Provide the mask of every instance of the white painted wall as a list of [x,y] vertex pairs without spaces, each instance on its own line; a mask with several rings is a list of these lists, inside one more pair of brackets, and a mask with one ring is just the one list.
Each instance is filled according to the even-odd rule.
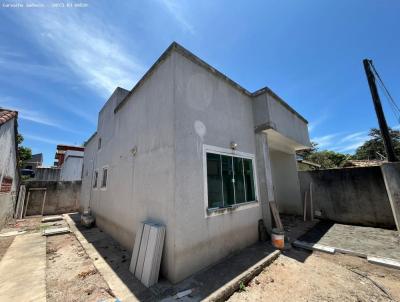
[[85,149],[83,163],[82,185],[81,190],[80,207],[81,211],[88,209],[91,205],[92,193],[93,175],[95,168],[97,168],[96,162],[97,158],[96,154],[97,152],[97,133],[85,144]]
[[[87,187],[93,177],[93,170],[98,170],[100,184],[103,166],[108,166],[108,181],[107,188],[93,188],[89,194],[86,188],[82,191],[83,205],[89,204],[96,217],[96,223],[127,248],[132,248],[137,228],[140,222],[147,219],[158,221],[166,225],[166,232],[165,245],[161,271],[168,277],[173,270],[174,224],[172,217],[174,206],[174,145],[173,75],[173,60],[169,58],[159,66],[148,80],[144,82],[121,108],[122,109],[114,113],[116,106],[126,94],[123,90],[115,91],[100,113],[96,137],[91,140],[87,146],[84,162],[85,168],[84,173],[83,186]],[[102,141],[102,148],[97,151],[97,145],[100,137]],[[93,153],[95,158],[89,158]]]
[[10,193],[0,193],[0,229],[9,217],[12,217],[16,195],[18,190],[17,186],[19,181],[17,169],[16,144],[15,139],[15,117],[0,126],[0,185],[4,176],[7,176],[13,178],[12,188]]
[[178,54],[173,54],[176,61],[175,74],[175,81],[176,85],[175,94],[176,167],[175,218],[175,264],[174,281],[178,281],[226,256],[234,251],[245,247],[257,241],[258,235],[257,223],[262,216],[259,202],[247,207],[241,207],[217,216],[205,216],[204,206],[205,202],[203,163],[203,144],[229,149],[232,141],[238,144],[238,151],[255,155],[256,151],[252,103],[250,98],[207,70]]
[[[262,211],[268,204],[267,184],[271,174],[269,156],[264,157],[264,151],[269,149],[265,133],[259,133],[257,141],[254,131],[256,125],[253,98],[229,84],[224,80],[174,50],[170,55],[165,58],[145,81],[129,95],[127,101],[114,113],[115,108],[128,92],[122,89],[117,89],[100,112],[97,133],[86,145],[82,185],[82,207],[90,206],[96,217],[97,224],[127,248],[132,248],[139,221],[150,219],[166,224],[165,246],[162,261],[162,274],[175,283],[235,251],[258,241],[257,222],[264,216],[268,228],[270,224],[269,209]],[[219,215],[208,216],[205,211],[203,144],[228,149],[232,140],[238,144],[238,150],[255,156],[260,201],[232,210],[225,210]],[[100,188],[103,167],[108,169],[108,188]],[[93,173],[99,171],[98,188],[92,189]],[[97,149],[99,138],[103,141],[101,149]]]
[[84,152],[82,151],[71,150],[67,150],[65,153],[64,157],[64,161],[61,167],[60,180],[63,181],[72,181],[81,180],[83,160]]
[[276,201],[280,212],[281,213],[298,215],[302,215],[303,209],[300,193],[300,185],[297,170],[297,164],[295,155],[284,152],[278,150],[270,149],[270,154],[272,166],[272,177]]
[[285,145],[290,147],[291,149],[296,148],[303,148],[311,145],[310,144],[307,122],[291,109],[282,101],[279,100],[277,96],[268,91],[266,91],[253,99],[254,113],[254,121],[256,126],[263,126],[267,129],[272,129],[281,136],[285,138]]

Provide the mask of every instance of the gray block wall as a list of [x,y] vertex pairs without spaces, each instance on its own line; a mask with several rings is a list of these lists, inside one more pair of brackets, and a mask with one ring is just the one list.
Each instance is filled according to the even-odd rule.
[[380,166],[372,167],[348,168],[311,171],[299,171],[299,177],[302,197],[304,200],[304,192],[309,189],[310,182],[313,183],[313,197],[314,211],[322,211],[322,218],[329,219],[333,221],[346,224],[350,224],[393,228],[395,224]]
[[[64,213],[75,212],[79,210],[80,199],[81,181],[67,181],[63,182],[51,181],[34,181],[26,183],[25,206],[28,198],[28,192],[30,188],[47,188],[46,199],[44,209],[44,215],[60,214]],[[44,191],[38,191],[30,191],[30,196],[26,213],[27,216],[34,215],[40,215],[42,209],[43,197]]]

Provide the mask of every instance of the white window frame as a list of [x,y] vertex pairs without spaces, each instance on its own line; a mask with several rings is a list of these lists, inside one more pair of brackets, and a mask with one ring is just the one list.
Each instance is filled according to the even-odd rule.
[[[93,190],[97,190],[98,188],[98,186],[99,172],[97,169],[95,170],[94,171],[92,179],[92,188]],[[94,181],[96,177],[96,183]],[[96,176],[96,172],[97,174],[97,179]],[[94,184],[96,184],[96,185],[95,187]]]
[[[235,150],[203,144],[203,174],[204,202],[204,206],[205,218],[222,215],[226,214],[235,209],[235,211],[248,209],[250,208],[259,206],[259,196],[257,176],[255,156],[254,154],[242,152]],[[208,208],[208,191],[207,168],[207,153],[210,153],[242,158],[251,159],[253,167],[253,173],[255,196],[255,200],[253,201],[246,202],[232,205],[231,207],[217,208]]]
[[[110,166],[106,165],[102,167],[101,179],[100,186],[100,190],[106,191],[108,186],[109,178],[110,174],[109,176],[109,167]],[[106,182],[104,187],[101,185],[103,185],[104,171],[105,170],[107,170],[107,177]]]

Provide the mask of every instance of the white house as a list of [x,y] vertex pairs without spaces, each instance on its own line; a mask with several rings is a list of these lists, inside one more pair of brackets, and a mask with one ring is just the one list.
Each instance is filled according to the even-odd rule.
[[295,151],[310,147],[306,120],[267,87],[251,93],[179,45],[174,41],[130,92],[121,88],[116,89],[99,113],[97,132],[86,142],[85,148],[81,203],[82,208],[90,207],[96,218],[97,225],[110,234],[124,246],[132,250],[139,221],[150,219],[166,225],[166,235],[161,268],[162,274],[174,283],[236,251],[258,241],[258,220],[263,219],[269,231],[272,225],[268,201],[276,201],[281,212],[295,213],[302,209],[296,166]]
[[19,175],[17,165],[18,161],[17,142],[17,120],[18,114],[16,111],[0,108],[0,230],[4,225],[8,219],[12,217],[14,210],[19,181]]
[[64,154],[64,160],[61,166],[60,175],[60,180],[63,181],[74,181],[81,180],[82,170],[83,163],[84,151],[70,150],[66,150]]

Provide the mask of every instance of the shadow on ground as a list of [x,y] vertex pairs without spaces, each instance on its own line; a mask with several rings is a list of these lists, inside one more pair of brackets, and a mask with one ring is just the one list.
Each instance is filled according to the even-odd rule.
[[75,222],[76,226],[89,243],[91,243],[98,252],[125,284],[140,301],[155,301],[165,299],[173,296],[178,292],[188,289],[193,289],[190,299],[192,301],[198,301],[208,296],[218,289],[276,250],[273,246],[268,243],[258,243],[242,250],[234,254],[209,268],[203,270],[177,284],[172,284],[161,277],[159,283],[149,288],[144,287],[130,272],[129,269],[131,253],[122,247],[108,235],[97,227],[88,229],[80,225],[80,214],[70,214],[71,219]]
[[[281,214],[281,219],[284,226],[285,232],[285,238],[286,244],[290,245],[296,240],[311,242],[316,243],[328,232],[331,227],[332,227],[333,223],[329,221],[321,221],[317,220],[311,221],[304,221],[302,216],[287,215]],[[283,252],[284,255],[300,262],[303,263],[307,260],[306,259],[313,253],[294,247],[284,251]]]

